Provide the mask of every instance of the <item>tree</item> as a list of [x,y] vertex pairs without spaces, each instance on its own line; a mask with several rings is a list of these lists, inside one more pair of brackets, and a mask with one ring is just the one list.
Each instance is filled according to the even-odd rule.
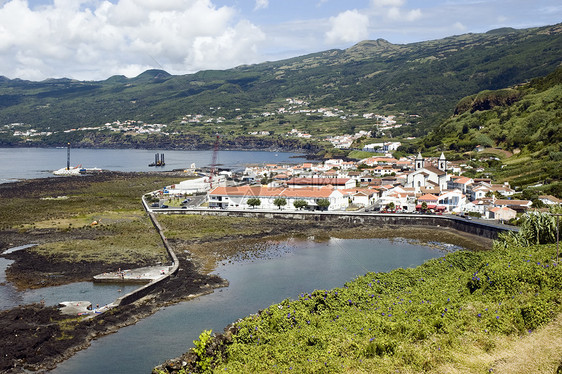
[[253,208],[256,206],[262,205],[261,204],[261,200],[258,198],[251,198],[247,200],[247,204]]
[[320,199],[316,202],[318,206],[322,210],[327,210],[330,204],[330,201],[327,199]]
[[427,212],[428,207],[427,202],[423,201],[425,202],[422,202],[421,206],[421,210],[425,212],[426,210]]
[[286,205],[287,203],[286,199],[284,198],[276,198],[274,201],[274,205],[278,206],[279,208],[280,210],[281,208],[281,207]]
[[308,205],[308,203],[304,200],[295,200],[293,204],[295,208],[299,209],[300,211],[302,208],[306,208]]
[[510,246],[518,246],[525,247],[540,244],[556,243],[556,222],[555,217],[551,215],[557,211],[551,208],[549,213],[535,212],[527,213],[522,217],[523,221],[518,232],[510,231],[503,232],[499,234],[498,239],[494,243],[494,248],[506,248]]
[[391,211],[394,211],[395,210],[395,206],[394,202],[390,202],[387,206],[387,209]]

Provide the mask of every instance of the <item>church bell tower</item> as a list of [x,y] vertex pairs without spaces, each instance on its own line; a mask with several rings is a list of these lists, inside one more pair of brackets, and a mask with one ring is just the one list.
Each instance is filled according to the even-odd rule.
[[442,171],[446,172],[447,168],[447,161],[443,152],[439,158],[438,163],[438,169]]
[[422,157],[421,153],[420,151],[416,157],[415,162],[415,169],[416,171],[421,169],[424,168],[425,164],[425,162],[423,156]]

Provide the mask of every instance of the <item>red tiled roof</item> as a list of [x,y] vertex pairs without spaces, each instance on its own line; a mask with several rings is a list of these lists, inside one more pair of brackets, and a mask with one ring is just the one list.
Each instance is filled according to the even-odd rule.
[[271,188],[258,186],[254,187],[248,186],[240,186],[238,187],[218,187],[209,192],[210,196],[236,196],[271,197],[281,196],[279,197],[327,198],[335,191],[329,188],[300,188],[296,189],[284,188]]
[[328,185],[345,185],[351,178],[292,178],[286,183],[289,185],[311,185],[315,186]]
[[427,195],[424,195],[419,198],[418,197],[418,201],[438,201],[438,197],[435,196],[430,194],[425,194]]

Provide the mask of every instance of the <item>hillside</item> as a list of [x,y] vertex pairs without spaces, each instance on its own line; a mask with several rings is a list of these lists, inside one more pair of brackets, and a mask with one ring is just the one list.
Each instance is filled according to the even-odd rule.
[[[236,136],[241,134],[240,125],[258,126],[252,114],[271,109],[289,97],[304,98],[314,107],[333,106],[354,110],[389,113],[403,112],[420,115],[422,119],[412,128],[405,130],[407,134],[421,135],[447,117],[461,98],[488,89],[494,90],[546,75],[558,66],[562,52],[562,24],[522,30],[503,29],[481,34],[466,34],[443,39],[396,46],[384,40],[366,41],[345,50],[332,50],[286,60],[239,67],[222,71],[203,71],[195,74],[174,76],[160,70],[150,70],[134,78],[119,76],[96,82],[56,79],[34,82],[0,77],[0,126],[16,123],[28,124],[38,130],[60,131],[83,126],[97,126],[116,120],[139,120],[151,123],[178,123],[185,114],[212,114],[224,118],[221,127],[234,129],[222,131]],[[213,133],[212,128],[183,125],[174,130],[183,133]],[[342,128],[348,123],[369,126],[361,117],[338,120]],[[304,118],[279,119],[268,127],[285,121],[289,127],[303,122]],[[323,125],[324,118],[309,119]],[[7,136],[0,134],[0,142],[6,142]]]
[[515,155],[508,158],[503,158],[502,163],[493,163],[497,167],[489,169],[499,181],[508,181],[514,186],[523,187],[534,185],[550,184],[548,192],[559,196],[562,192],[560,181],[562,170],[562,65],[545,77],[537,78],[526,84],[494,91],[485,91],[466,97],[459,101],[452,117],[437,127],[423,140],[422,145],[427,149],[437,149],[447,151],[452,154],[470,152],[478,145],[492,149],[480,156],[472,152],[472,158],[488,158],[493,155],[494,149],[503,149]]
[[460,251],[431,260],[416,268],[397,269],[387,273],[369,273],[332,290],[317,290],[299,295],[295,300],[285,300],[234,323],[225,334],[212,339],[209,331],[203,332],[191,352],[181,357],[176,365],[162,365],[152,373],[215,372],[266,373],[297,372],[302,373],[396,373],[441,373],[445,372],[478,373],[488,372],[553,373],[561,369],[560,322],[560,302],[562,294],[559,287],[562,272],[556,261],[554,244],[525,247],[512,247],[479,252]]

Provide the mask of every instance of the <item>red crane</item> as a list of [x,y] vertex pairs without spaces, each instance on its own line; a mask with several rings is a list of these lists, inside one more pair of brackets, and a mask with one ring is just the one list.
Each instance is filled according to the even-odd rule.
[[215,140],[212,158],[211,167],[209,178],[210,189],[214,188],[213,187],[213,177],[215,176],[216,170],[216,165],[218,153],[219,141],[219,134],[216,134],[216,138]]

